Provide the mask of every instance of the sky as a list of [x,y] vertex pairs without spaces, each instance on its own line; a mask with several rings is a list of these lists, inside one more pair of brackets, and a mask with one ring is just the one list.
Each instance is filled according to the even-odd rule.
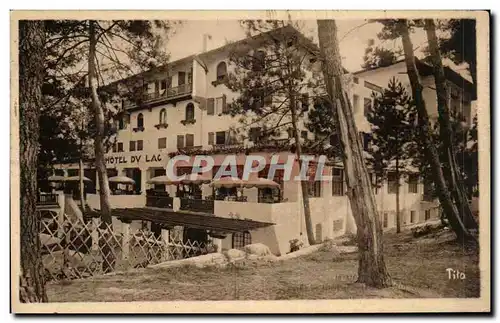
[[[240,26],[237,20],[191,20],[185,22],[175,30],[175,34],[171,36],[167,46],[171,56],[171,60],[175,60],[189,55],[202,52],[203,35],[208,34],[212,37],[207,44],[209,50],[225,45],[228,41],[233,41],[241,39],[245,37],[244,31]],[[338,34],[339,44],[344,66],[349,71],[353,72],[361,69],[362,59],[369,39],[374,39],[376,44],[381,43],[377,39],[377,33],[381,31],[382,25],[375,23],[368,24],[363,20],[354,20],[337,20]],[[312,36],[317,44],[317,27],[316,20],[302,21],[303,25],[301,32],[308,36]],[[423,48],[426,43],[426,36],[424,30],[418,30],[411,35],[414,47],[418,47]],[[397,48],[401,46],[399,41],[386,41],[383,46],[389,48]],[[422,55],[418,49],[416,52],[417,56]]]

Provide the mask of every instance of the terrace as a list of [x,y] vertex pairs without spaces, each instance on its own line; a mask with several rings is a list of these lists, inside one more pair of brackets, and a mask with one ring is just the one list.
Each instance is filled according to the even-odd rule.
[[174,103],[178,101],[184,100],[191,96],[193,87],[192,83],[188,83],[186,84],[182,84],[176,87],[168,88],[162,91],[157,91],[150,93],[145,93],[141,95],[137,102],[132,101],[128,100],[124,102],[124,107],[128,109],[133,108],[139,108],[145,106],[155,105],[170,102]]

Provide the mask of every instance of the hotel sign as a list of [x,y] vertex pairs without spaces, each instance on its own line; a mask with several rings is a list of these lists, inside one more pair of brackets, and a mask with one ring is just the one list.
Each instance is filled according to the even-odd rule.
[[162,161],[162,158],[160,154],[144,154],[146,155],[142,155],[120,156],[114,156],[106,157],[105,160],[106,164],[121,164],[138,163],[142,161],[147,163],[154,162],[158,162]]

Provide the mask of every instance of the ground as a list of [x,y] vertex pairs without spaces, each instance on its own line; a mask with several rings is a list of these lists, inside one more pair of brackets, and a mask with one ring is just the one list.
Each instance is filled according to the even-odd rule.
[[[357,272],[357,254],[340,254],[330,248],[323,248],[311,254],[284,261],[253,264],[249,263],[231,266],[227,268],[201,268],[187,267],[163,269],[146,269],[139,271],[48,284],[48,294],[50,302],[135,301],[206,300],[253,300],[375,298],[479,297],[479,274],[477,249],[456,244],[450,232],[442,231],[437,234],[413,239],[410,232],[397,234],[393,233],[384,233],[385,260],[390,274],[394,282],[394,286],[386,289],[374,289],[355,283]],[[465,279],[450,279],[447,267],[465,273]]]

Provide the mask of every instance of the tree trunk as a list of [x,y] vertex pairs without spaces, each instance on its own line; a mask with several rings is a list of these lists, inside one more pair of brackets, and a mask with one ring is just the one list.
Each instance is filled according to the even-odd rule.
[[400,206],[400,181],[399,162],[399,158],[396,158],[395,174],[396,176],[396,233],[400,233],[401,231],[401,227]]
[[19,96],[20,136],[19,140],[20,156],[20,276],[20,302],[48,302],[45,287],[44,270],[41,255],[41,243],[39,238],[40,228],[40,220],[37,210],[37,174],[39,130],[39,114],[41,103],[41,90],[44,79],[45,37],[44,22],[34,20],[28,21],[19,21]]
[[462,175],[459,167],[456,161],[456,151],[453,145],[453,132],[450,120],[448,97],[448,90],[441,57],[439,50],[434,21],[431,19],[425,19],[425,27],[429,44],[430,55],[432,62],[436,89],[440,138],[444,146],[445,152],[445,163],[449,166],[444,168],[444,175],[451,189],[451,193],[463,222],[466,227],[472,229],[477,229],[477,224],[473,217],[469,202],[467,196]]
[[439,200],[452,228],[456,234],[459,240],[467,240],[472,238],[463,223],[453,202],[444,177],[437,149],[432,139],[432,134],[428,115],[422,93],[423,89],[415,62],[413,51],[413,45],[410,38],[407,22],[406,20],[400,20],[398,28],[402,38],[403,48],[405,56],[406,67],[412,90],[412,95],[415,101],[418,114],[418,121],[422,139],[422,143],[425,148],[425,159],[429,162],[433,180],[436,186]]
[[[301,179],[301,187],[303,203],[304,212],[304,216],[308,241],[310,245],[314,245],[317,242],[314,236],[310,209],[309,196],[308,185],[308,181]],[[297,126],[296,99],[293,91],[290,91],[290,105],[292,121],[292,125],[294,133],[295,142],[296,148],[296,153],[299,165],[299,169],[302,170],[303,163],[301,157],[301,146],[299,134]]]
[[357,226],[357,235],[359,254],[358,282],[371,286],[380,288],[390,286],[391,280],[384,261],[383,250],[382,231],[373,191],[362,153],[362,149],[355,123],[350,102],[342,88],[343,72],[338,45],[336,24],[334,20],[317,20],[321,56],[323,63],[323,71],[327,92],[332,104],[335,127],[340,134],[343,163],[346,174],[347,193],[349,197],[353,215]]
[[[94,140],[95,156],[95,163],[99,180],[99,184],[101,223],[103,229],[107,229],[112,225],[111,210],[111,206],[109,201],[110,191],[105,161],[104,137],[105,133],[105,121],[103,109],[97,93],[96,47],[97,43],[95,27],[93,20],[89,20],[89,64],[89,83],[91,94],[91,102],[95,115],[96,131]],[[114,255],[106,239],[102,239],[104,244],[101,247],[101,251],[104,256],[103,267],[103,272],[109,272],[113,270],[115,260]]]
[[81,158],[80,157],[79,166],[79,184],[80,194],[80,198],[82,213],[85,213],[85,198],[84,189],[85,189],[83,177],[84,177],[83,164],[83,162]]

